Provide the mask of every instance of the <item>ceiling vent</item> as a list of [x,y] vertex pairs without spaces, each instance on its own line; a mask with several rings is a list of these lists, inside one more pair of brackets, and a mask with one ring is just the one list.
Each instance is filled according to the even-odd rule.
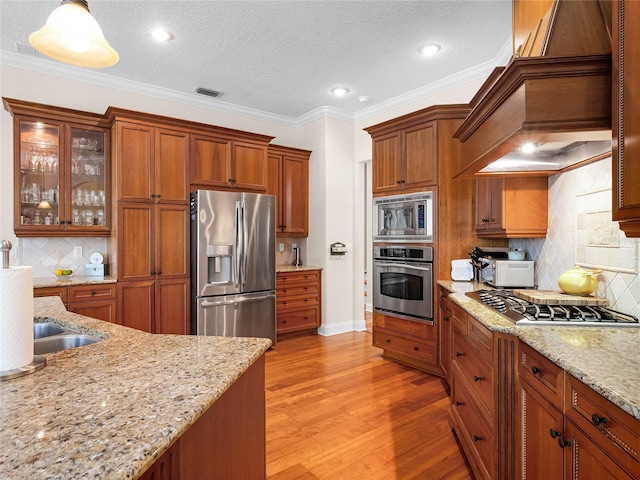
[[218,91],[208,89],[200,87],[196,88],[195,92],[199,94],[209,96],[215,98],[217,98],[223,95],[223,93]]
[[16,50],[18,53],[37,57],[42,57],[42,56],[36,49],[29,45],[16,42]]

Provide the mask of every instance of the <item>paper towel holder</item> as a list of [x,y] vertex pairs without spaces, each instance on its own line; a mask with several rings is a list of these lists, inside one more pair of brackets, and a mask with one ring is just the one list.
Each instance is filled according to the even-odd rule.
[[10,252],[12,245],[10,241],[6,240],[0,240],[0,249],[2,252],[2,263],[0,267],[3,269],[8,269],[10,266]]

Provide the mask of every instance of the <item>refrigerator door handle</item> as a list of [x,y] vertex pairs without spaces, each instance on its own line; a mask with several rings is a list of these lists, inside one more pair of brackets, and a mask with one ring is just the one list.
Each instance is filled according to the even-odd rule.
[[243,233],[242,243],[243,243],[242,249],[243,253],[242,262],[242,280],[241,284],[244,285],[246,284],[246,276],[247,262],[248,234],[248,230],[246,210],[246,203],[242,200],[242,211]]
[[266,295],[250,296],[243,297],[241,300],[222,300],[213,302],[209,301],[202,301],[201,305],[204,307],[222,306],[229,305],[233,305],[257,301],[261,301],[268,298],[275,298],[275,293],[271,293]]
[[241,228],[242,224],[241,215],[241,202],[237,200],[235,208],[234,240],[234,270],[233,274],[234,280],[234,286],[238,287],[241,283],[240,272],[242,249],[242,235]]

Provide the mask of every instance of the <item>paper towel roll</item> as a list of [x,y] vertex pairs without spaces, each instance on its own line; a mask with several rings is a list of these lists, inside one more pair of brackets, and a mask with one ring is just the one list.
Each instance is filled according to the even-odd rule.
[[23,367],[31,363],[34,355],[33,319],[33,283],[31,267],[14,267],[6,269],[0,268],[0,371],[6,371]]

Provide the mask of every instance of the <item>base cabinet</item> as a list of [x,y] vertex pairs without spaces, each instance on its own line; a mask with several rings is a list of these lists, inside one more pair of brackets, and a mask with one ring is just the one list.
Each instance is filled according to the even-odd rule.
[[451,322],[451,314],[448,299],[448,293],[440,286],[438,291],[439,303],[439,326],[440,330],[439,341],[439,363],[440,367],[443,372],[446,381],[450,386],[451,380],[450,376],[451,368],[452,331]]
[[417,368],[435,373],[441,374],[438,364],[437,331],[437,327],[426,322],[409,320],[393,317],[374,311],[373,316],[373,345],[384,350],[384,356]]
[[266,478],[266,432],[265,363],[263,354],[207,411],[139,478],[143,480],[199,480],[262,479]]
[[80,285],[74,286],[48,287],[34,288],[34,297],[55,296],[59,296],[68,310],[75,313],[113,323],[117,323],[116,306],[116,283],[108,284]]
[[276,302],[277,334],[279,338],[288,334],[294,334],[304,332],[317,333],[317,329],[321,324],[321,270],[306,270],[304,271],[282,272],[276,274]]

